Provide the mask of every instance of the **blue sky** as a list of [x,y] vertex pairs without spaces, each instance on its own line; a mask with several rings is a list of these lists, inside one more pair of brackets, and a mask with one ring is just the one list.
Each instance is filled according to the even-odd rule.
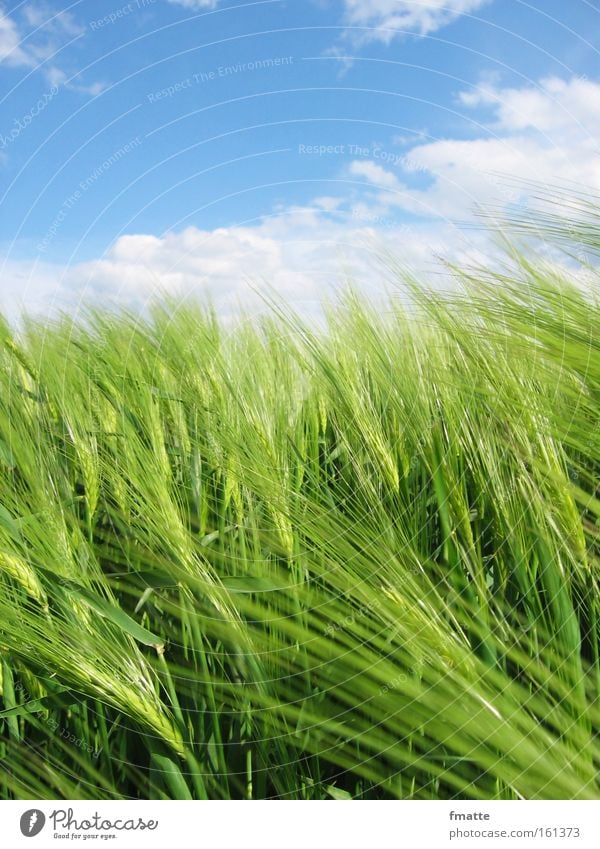
[[379,244],[391,247],[408,266],[435,273],[436,256],[476,260],[486,249],[485,235],[469,226],[480,207],[495,208],[528,201],[522,179],[600,189],[600,10],[597,2],[546,0],[267,0],[247,3],[212,0],[82,0],[78,2],[4,2],[0,2],[0,259],[3,267],[0,304],[10,311],[22,302],[30,309],[45,310],[99,297],[130,304],[142,304],[158,290],[209,295],[225,309],[262,279],[296,302],[317,300],[349,270],[373,288],[372,255]]

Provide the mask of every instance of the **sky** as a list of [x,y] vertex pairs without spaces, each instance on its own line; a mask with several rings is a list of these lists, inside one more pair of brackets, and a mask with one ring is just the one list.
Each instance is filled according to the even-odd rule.
[[308,310],[350,279],[373,294],[386,285],[378,257],[390,250],[400,265],[433,281],[443,273],[440,259],[466,264],[485,260],[494,237],[485,232],[481,221],[529,204],[539,189],[600,191],[600,4],[598,0],[264,0],[252,2],[225,0],[105,0],[0,2],[0,310],[11,316],[23,309],[43,315],[91,302],[141,308],[161,293],[210,299],[223,314],[254,302],[263,287]]

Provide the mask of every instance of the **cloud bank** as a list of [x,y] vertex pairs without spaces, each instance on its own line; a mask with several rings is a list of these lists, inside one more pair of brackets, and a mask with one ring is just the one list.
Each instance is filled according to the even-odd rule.
[[396,154],[387,158],[362,157],[336,165],[335,179],[345,178],[347,187],[336,196],[316,197],[306,208],[294,207],[280,210],[252,226],[233,226],[207,230],[192,227],[160,236],[142,233],[119,236],[104,256],[90,262],[74,262],[61,267],[39,262],[5,262],[2,276],[8,283],[0,300],[2,309],[17,310],[15,291],[20,292],[24,303],[43,312],[57,306],[71,309],[82,299],[125,304],[139,308],[163,291],[180,297],[208,295],[223,314],[236,312],[238,303],[258,304],[254,287],[270,286],[289,301],[308,311],[343,282],[347,272],[372,293],[381,292],[383,285],[375,256],[389,249],[410,270],[446,282],[440,256],[459,264],[482,260],[491,247],[480,230],[457,228],[453,222],[473,222],[479,204],[488,209],[527,202],[531,180],[546,187],[572,185],[600,192],[600,83],[581,78],[564,80],[554,77],[520,88],[485,83],[457,95],[458,102],[474,119],[474,138],[444,138],[407,146],[399,141]]

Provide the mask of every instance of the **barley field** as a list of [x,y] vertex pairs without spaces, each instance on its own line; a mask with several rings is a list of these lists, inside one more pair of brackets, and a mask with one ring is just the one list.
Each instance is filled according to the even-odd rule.
[[263,318],[226,325],[208,308],[162,301],[145,316],[91,309],[75,318],[0,325],[0,796],[4,799],[590,799],[599,797],[599,516],[600,398],[599,309],[593,286],[577,286],[553,267],[514,252],[502,273],[457,273],[462,288],[437,294],[405,279],[383,308],[349,290],[325,310],[325,321],[315,325],[273,299]]

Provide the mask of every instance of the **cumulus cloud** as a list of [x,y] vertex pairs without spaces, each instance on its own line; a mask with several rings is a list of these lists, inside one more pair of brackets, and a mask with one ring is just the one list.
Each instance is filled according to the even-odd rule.
[[14,282],[0,292],[0,309],[15,317],[23,306],[43,315],[59,309],[75,310],[80,302],[124,305],[141,310],[151,301],[165,293],[178,297],[209,298],[222,316],[236,315],[240,305],[253,311],[265,309],[259,293],[268,288],[305,313],[317,313],[323,298],[341,289],[348,273],[376,297],[384,292],[379,258],[386,251],[392,251],[408,269],[421,273],[441,274],[441,267],[435,256],[445,255],[459,262],[472,254],[477,245],[446,223],[408,225],[377,217],[371,207],[350,206],[344,213],[331,213],[331,199],[320,199],[313,207],[288,209],[256,226],[219,228],[208,232],[195,227],[163,235],[135,234],[119,237],[103,257],[89,262],[77,262],[65,267],[42,263],[4,262],[2,279]]
[[599,125],[596,104],[600,103],[600,84],[587,80],[550,78],[537,85],[514,88],[488,84],[460,94],[459,100],[476,121],[477,137],[420,142],[394,156],[357,159],[346,166],[347,189],[336,196],[318,196],[309,207],[285,207],[256,225],[203,230],[193,227],[159,236],[144,233],[120,236],[103,257],[62,267],[32,263],[7,263],[1,273],[7,284],[0,295],[0,308],[16,310],[15,290],[21,293],[26,304],[43,312],[54,305],[72,309],[80,299],[120,303],[141,308],[161,291],[183,297],[209,295],[223,316],[237,311],[238,302],[260,305],[254,290],[267,284],[301,309],[311,309],[339,285],[347,269],[372,294],[381,290],[381,269],[374,258],[387,249],[415,273],[448,282],[438,256],[463,265],[490,256],[490,244],[483,232],[457,228],[452,222],[469,220],[478,204],[488,208],[526,200],[530,180],[545,186],[573,184],[600,191]]
[[459,99],[466,107],[490,107],[496,115],[496,121],[493,126],[500,131],[534,130],[540,133],[549,133],[553,135],[566,131],[569,137],[578,129],[590,135],[597,134],[600,129],[600,85],[585,77],[577,77],[567,80],[556,77],[549,77],[541,80],[539,85],[519,88],[503,88],[497,85],[482,85],[460,94]]
[[[484,116],[476,115],[480,127],[485,120],[486,126],[477,139],[443,139],[415,145],[399,158],[397,169],[383,168],[374,162],[361,162],[350,167],[351,173],[359,173],[372,183],[374,189],[397,189],[378,196],[378,202],[402,207],[410,212],[425,216],[441,215],[455,219],[469,216],[476,205],[503,204],[520,201],[528,193],[527,183],[533,181],[545,186],[572,184],[600,191],[600,84],[586,79],[548,78],[538,85],[519,88],[484,86],[459,94],[460,102],[469,110],[485,110]],[[429,182],[424,188],[408,188],[400,182],[416,171],[427,177]]]
[[378,40],[387,43],[408,31],[424,36],[435,32],[451,23],[462,15],[473,13],[491,1],[489,0],[343,0],[344,4],[345,20],[349,26],[369,27],[371,31],[361,36],[361,40]]
[[392,189],[399,189],[401,184],[397,176],[371,160],[354,160],[350,166],[350,173],[355,176],[363,177],[368,181],[383,188]]

